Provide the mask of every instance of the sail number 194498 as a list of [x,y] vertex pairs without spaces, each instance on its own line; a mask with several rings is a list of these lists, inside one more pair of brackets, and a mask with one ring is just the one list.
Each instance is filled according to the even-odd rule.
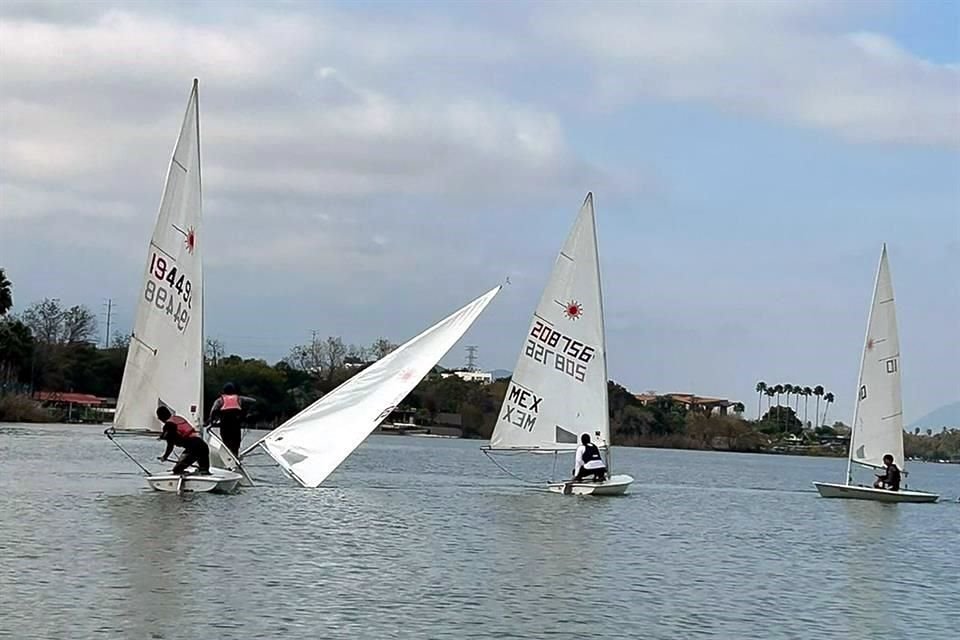
[[154,253],[151,258],[150,269],[151,277],[147,279],[144,292],[144,299],[161,311],[166,312],[179,331],[184,331],[189,323],[192,306],[192,286],[191,282],[184,273],[180,272],[175,264],[171,265],[167,258]]
[[595,349],[565,335],[540,321],[536,321],[532,328],[523,353],[538,362],[562,372],[582,382],[585,378],[587,366],[595,355]]

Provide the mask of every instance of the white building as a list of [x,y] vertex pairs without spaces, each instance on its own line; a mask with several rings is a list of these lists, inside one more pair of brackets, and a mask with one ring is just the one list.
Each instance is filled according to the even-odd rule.
[[454,375],[467,382],[476,382],[482,384],[489,384],[493,382],[493,377],[491,373],[479,371],[454,371],[441,374],[445,378]]

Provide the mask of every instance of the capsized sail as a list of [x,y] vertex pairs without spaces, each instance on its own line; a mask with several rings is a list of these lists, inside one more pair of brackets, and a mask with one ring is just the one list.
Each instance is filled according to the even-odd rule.
[[119,430],[159,431],[161,426],[155,415],[158,406],[163,405],[197,425],[202,417],[203,327],[201,201],[200,148],[197,81],[195,80],[168,170],[155,228],[150,241],[143,278],[141,283],[134,327],[129,346],[113,427]]
[[885,243],[881,254],[869,316],[856,395],[854,417],[850,446],[850,459],[852,463],[878,468],[883,467],[883,455],[892,454],[897,465],[904,466],[900,357],[894,296]]
[[533,317],[519,356],[490,441],[490,449],[528,449],[551,450],[576,449],[581,433],[588,433],[603,446],[609,443],[609,432],[606,361],[602,301],[593,196],[588,194],[560,253]]
[[317,487],[353,452],[414,388],[465,333],[500,290],[499,285],[407,342],[359,373],[271,432],[257,443],[292,477],[305,487]]

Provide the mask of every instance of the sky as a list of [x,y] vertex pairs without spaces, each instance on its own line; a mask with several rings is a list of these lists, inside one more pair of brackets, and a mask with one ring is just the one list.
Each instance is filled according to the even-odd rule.
[[824,386],[838,398],[830,415],[849,422],[874,275],[882,242],[887,242],[898,306],[907,423],[960,396],[960,2],[623,2],[329,2],[70,3],[6,1],[0,5],[0,264],[14,284],[15,312],[46,296],[95,309],[113,300],[113,328],[128,332],[167,165],[194,77],[199,78],[204,191],[205,328],[232,353],[275,361],[316,332],[360,344],[384,336],[400,343],[509,276],[510,283],[443,364],[462,364],[465,344],[477,345],[483,369],[512,369],[548,273],[587,191],[596,195],[610,377],[634,391],[689,392],[741,400],[756,414],[756,381]]

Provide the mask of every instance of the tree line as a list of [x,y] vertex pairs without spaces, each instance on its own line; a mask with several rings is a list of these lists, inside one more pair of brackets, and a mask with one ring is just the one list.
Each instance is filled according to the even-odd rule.
[[[762,413],[762,400],[766,397],[768,413],[771,409],[772,401],[776,396],[776,410],[780,410],[781,395],[785,398],[787,407],[790,408],[790,396],[794,397],[794,414],[799,414],[800,399],[803,398],[804,410],[803,425],[808,427],[813,426],[808,419],[809,400],[812,396],[816,398],[814,421],[817,427],[827,424],[827,415],[831,404],[836,400],[833,393],[825,390],[822,385],[810,386],[787,384],[768,385],[765,381],[759,381],[755,388],[758,394],[758,420]],[[821,398],[824,405],[824,409],[822,415],[820,411]]]
[[[28,397],[32,389],[80,392],[108,398],[118,396],[130,337],[116,332],[107,347],[97,347],[97,318],[84,306],[65,307],[58,299],[43,299],[14,317],[8,313],[13,304],[11,285],[0,267],[0,420],[29,419],[34,407],[10,399],[12,390]],[[718,415],[688,406],[665,395],[646,405],[626,388],[612,381],[608,383],[611,438],[619,445],[745,451],[767,451],[788,436],[809,436],[808,403],[815,398],[813,423],[824,426],[833,394],[815,386],[757,384],[759,420],[743,420],[743,404],[733,406],[735,415]],[[260,359],[227,355],[225,345],[214,337],[206,341],[204,359],[204,407],[210,407],[227,381],[235,383],[243,394],[258,398],[249,417],[250,423],[265,428],[275,427],[395,348],[392,342],[382,336],[369,345],[348,344],[341,337],[313,335],[306,343],[292,347],[285,358],[272,364]],[[509,384],[507,377],[486,385],[447,375],[438,366],[401,403],[423,426],[437,423],[441,413],[459,414],[464,437],[490,438]],[[960,431],[941,434],[908,434],[905,442],[907,454],[936,459],[960,458]],[[833,428],[817,426],[816,435],[835,435]],[[761,414],[763,398],[767,398],[767,411]],[[11,413],[11,401],[21,413]],[[787,407],[779,402],[785,395]]]

